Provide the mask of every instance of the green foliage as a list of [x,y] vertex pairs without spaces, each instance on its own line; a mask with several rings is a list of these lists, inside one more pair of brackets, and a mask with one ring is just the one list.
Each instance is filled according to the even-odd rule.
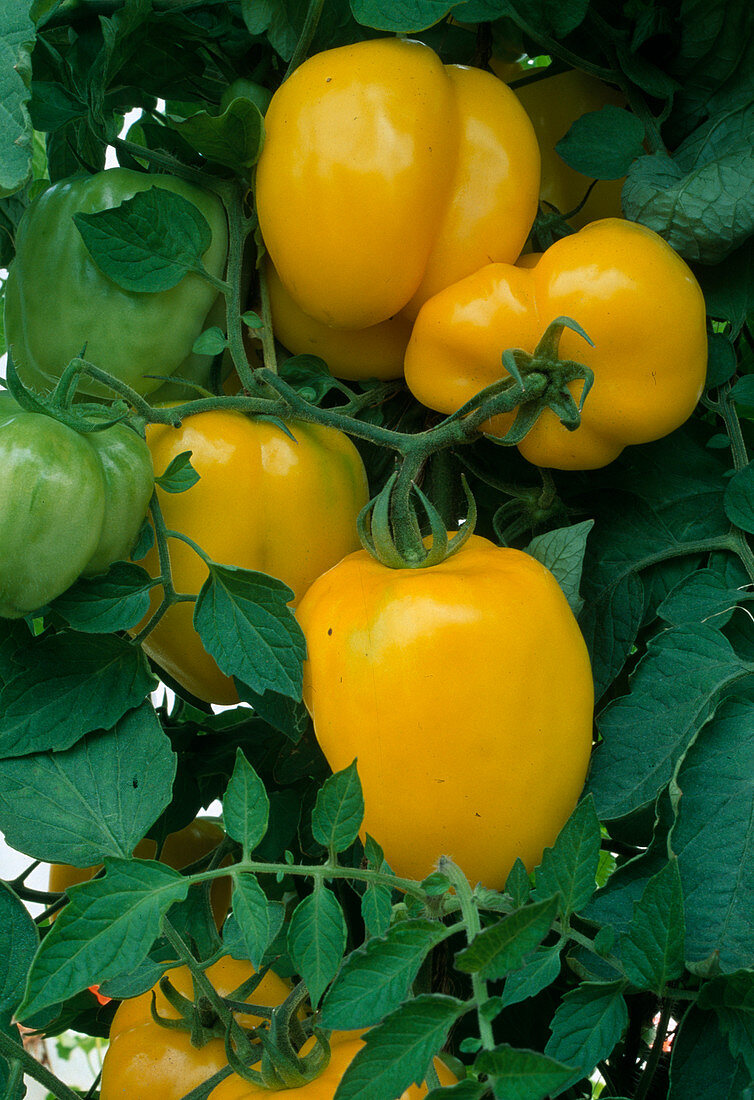
[[[585,794],[535,868],[516,862],[500,892],[433,873],[419,883],[395,877],[371,828],[355,762],[330,776],[303,701],[305,645],[286,584],[272,576],[210,561],[202,590],[184,594],[203,644],[238,690],[240,705],[215,711],[156,670],[178,694],[154,706],[155,671],[132,638],[148,612],[152,580],[140,564],[152,526],[130,560],[77,582],[27,621],[0,620],[0,828],[11,846],[33,859],[107,868],[98,878],[72,889],[55,920],[30,918],[24,903],[59,901],[19,880],[0,883],[0,1093],[20,1098],[22,1049],[12,1018],[47,1031],[106,1035],[113,1009],[95,1007],[88,985],[116,998],[143,994],[180,958],[196,967],[223,952],[303,981],[313,1012],[290,1030],[296,1052],[308,1030],[368,1028],[365,1044],[338,1085],[337,1099],[390,1100],[427,1077],[429,1100],[529,1100],[593,1096],[589,1077],[602,1072],[604,1100],[749,1100],[754,1084],[754,606],[754,327],[754,25],[748,0],[598,4],[593,0],[326,0],[315,28],[306,0],[75,3],[69,0],[0,5],[0,267],[11,263],[19,217],[47,182],[102,169],[109,146],[122,166],[203,181],[225,201],[232,237],[227,334],[209,321],[193,350],[216,359],[215,376],[187,377],[189,399],[220,400],[221,358],[240,358],[241,316],[268,360],[276,345],[256,276],[264,255],[254,249],[253,170],[265,140],[261,107],[304,54],[385,34],[420,36],[447,61],[484,67],[498,51],[582,69],[621,89],[626,105],[583,114],[557,142],[561,159],[592,179],[622,179],[622,211],[662,235],[691,264],[704,293],[710,325],[706,395],[687,425],[656,443],[632,447],[603,470],[541,473],[482,435],[417,462],[415,478],[452,530],[468,516],[458,475],[464,469],[478,506],[477,533],[528,551],[557,577],[589,645],[597,697],[595,746]],[[380,445],[381,430],[431,434],[437,425],[399,383],[343,383],[316,357],[279,350],[279,391],[250,367],[233,405],[284,424],[296,416],[352,429],[376,495],[393,472],[396,449]],[[79,231],[101,272],[135,296],[162,292],[202,273],[210,226],[192,202],[155,186],[112,210],[76,216]],[[219,798],[227,839],[220,852],[180,872],[130,854],[147,834],[159,842]],[[218,933],[206,902],[207,887],[228,855],[233,860],[231,913]],[[158,475],[160,490],[180,494],[198,481],[187,450]],[[455,1055],[459,1084],[437,1088],[430,1065],[442,1048]],[[227,94],[239,76],[253,83],[261,98]],[[137,429],[150,421],[149,406],[133,394]],[[139,117],[123,140],[123,117],[135,109]]]

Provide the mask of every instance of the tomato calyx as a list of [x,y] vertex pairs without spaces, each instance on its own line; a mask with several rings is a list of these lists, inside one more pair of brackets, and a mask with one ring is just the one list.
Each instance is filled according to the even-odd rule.
[[[359,536],[365,549],[378,561],[389,568],[430,568],[441,563],[460,550],[473,532],[477,517],[476,504],[463,474],[461,480],[468,505],[467,517],[462,527],[449,537],[445,522],[439,512],[411,477],[405,475],[407,463],[402,467],[393,473],[379,494],[362,509],[357,521]],[[429,526],[429,534],[423,538],[416,505],[421,506]]]

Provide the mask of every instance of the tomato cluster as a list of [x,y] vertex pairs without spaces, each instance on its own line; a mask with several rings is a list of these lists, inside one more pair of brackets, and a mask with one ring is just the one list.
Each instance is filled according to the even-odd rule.
[[[206,581],[210,561],[272,575],[286,583],[307,645],[302,692],[320,746],[334,772],[357,760],[366,805],[361,837],[374,836],[398,877],[424,879],[447,853],[473,883],[501,891],[517,859],[531,872],[575,808],[590,761],[594,696],[589,656],[573,612],[553,575],[531,556],[473,534],[444,561],[388,563],[359,546],[357,520],[369,504],[367,473],[356,446],[315,407],[285,421],[221,406],[187,415],[181,424],[119,424],[87,432],[56,419],[54,406],[30,412],[4,396],[0,405],[0,445],[6,470],[0,512],[13,533],[0,550],[0,615],[16,618],[38,612],[82,575],[100,574],[133,551],[158,476],[187,451],[199,480],[181,493],[159,487],[155,498],[169,541],[170,582],[183,599],[159,611],[167,581],[164,548],[157,541],[142,560],[153,581],[149,613],[132,630],[155,665],[194,699],[217,705],[238,702],[238,687],[208,653],[195,627],[192,600]],[[320,355],[343,380],[401,379],[425,409],[451,414],[510,377],[501,356],[512,347],[535,357],[545,329],[565,316],[577,324],[561,338],[560,357],[582,363],[594,383],[568,382],[574,404],[587,397],[577,430],[546,408],[517,446],[529,464],[562,470],[590,470],[609,464],[627,446],[661,438],[687,420],[701,395],[706,366],[705,309],[700,289],[685,262],[653,231],[616,216],[588,222],[541,253],[526,251],[540,199],[567,208],[574,194],[552,187],[554,164],[534,97],[479,69],[447,64],[420,42],[385,37],[325,51],[302,63],[271,97],[254,189],[273,332],[292,353]],[[218,197],[180,179],[121,168],[53,185],[30,205],[18,228],[15,259],[6,288],[5,332],[18,376],[30,389],[49,393],[73,357],[83,354],[140,396],[154,395],[164,376],[210,383],[210,360],[194,352],[195,339],[210,325],[228,255],[228,224]],[[190,270],[174,287],[152,293],[124,290],[100,270],[85,247],[75,216],[111,209],[154,186],[192,202],[210,229],[202,262],[211,279]],[[197,1050],[186,1030],[159,1027],[148,994],[123,1002],[113,1020],[100,1097],[179,1097],[228,1065],[226,1044],[215,1034]],[[295,1093],[326,1100],[363,1043],[362,1033],[335,1033],[329,1067]],[[221,998],[251,977],[250,965],[223,958],[206,971]],[[264,1090],[232,1073],[211,1092],[211,1100],[240,1100]],[[288,996],[289,986],[270,971],[251,998],[273,1008]],[[163,862],[181,868],[208,850],[195,839],[162,851]],[[492,439],[504,438],[516,415],[506,412],[488,418],[482,429]],[[53,870],[49,887],[61,891],[89,873]],[[181,967],[168,972],[174,988],[191,998],[191,974]],[[156,986],[155,1011],[170,1018],[177,1012]],[[80,391],[100,399],[110,391],[91,379]],[[221,926],[229,898],[215,895],[213,912]],[[250,1029],[261,1023],[252,1013],[239,1020]],[[426,1087],[411,1086],[404,1098],[425,1095]],[[438,1064],[443,1084],[455,1079]]]

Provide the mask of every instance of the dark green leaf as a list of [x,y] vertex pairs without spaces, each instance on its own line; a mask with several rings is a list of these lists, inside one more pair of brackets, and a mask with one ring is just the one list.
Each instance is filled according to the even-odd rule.
[[203,214],[192,202],[165,188],[156,186],[136,194],[117,207],[90,214],[76,213],[74,220],[93,259],[102,272],[124,290],[153,293],[169,290],[180,282],[188,271],[202,271],[201,258],[210,245],[212,238],[210,226]]
[[425,1100],[481,1100],[487,1090],[485,1084],[470,1079],[451,1086],[445,1086],[438,1089],[432,1089],[426,1096]]
[[598,701],[623,667],[635,641],[644,617],[645,593],[641,578],[634,572],[627,572],[618,582],[605,588],[599,597],[588,604],[580,616],[579,622],[590,652],[595,688],[595,697]]
[[673,1042],[668,1100],[731,1100],[744,1100],[743,1088],[750,1083],[751,1077],[741,1062],[733,1058],[713,1013],[701,1011],[692,1006],[684,1018]]
[[558,976],[561,968],[560,954],[561,946],[557,946],[539,949],[521,969],[510,974],[506,977],[504,990],[501,999],[501,1008],[518,1003],[536,995],[542,990],[554,982]]
[[364,800],[355,760],[350,766],[328,778],[318,793],[312,816],[312,832],[315,840],[324,847],[337,853],[343,851],[351,845],[356,838],[364,816]]
[[540,864],[535,873],[535,886],[533,896],[539,900],[550,898],[553,894],[560,893],[561,911],[565,917],[581,910],[595,891],[601,839],[600,826],[592,797],[588,796],[578,804],[560,832],[554,846],[545,850]]
[[731,335],[734,339],[739,333],[747,317],[754,312],[754,240],[750,240],[727,257],[725,262],[708,267],[697,268],[696,272],[704,293],[708,312],[713,318],[730,321],[732,329]]
[[600,819],[618,818],[653,801],[672,776],[673,769],[698,731],[708,719],[723,691],[748,673],[748,668],[737,657],[728,641],[712,628],[700,625],[692,629],[668,630],[652,640],[631,681],[631,693],[608,706],[598,721],[603,740],[593,755],[588,787],[594,794]]
[[69,902],[42,943],[30,973],[25,999],[18,1011],[19,1018],[26,1019],[48,1006],[57,1004],[74,993],[135,968],[146,956],[159,931],[162,916],[172,904],[185,898],[189,885],[180,874],[163,864],[149,861],[112,859],[106,861],[106,876],[71,888]]
[[35,858],[85,867],[98,863],[106,856],[128,856],[171,799],[172,785],[176,770],[176,757],[150,703],[146,702],[125,715],[111,730],[88,734],[74,746],[64,751],[41,753],[5,761],[0,772],[0,826],[9,844]]
[[94,730],[111,728],[127,711],[140,704],[156,684],[142,651],[117,635],[95,635],[67,632],[41,639],[29,650],[24,659],[34,661],[6,685],[0,693],[0,757],[15,756],[52,749],[58,751],[68,748],[87,733]]
[[724,500],[726,513],[732,522],[743,531],[754,534],[754,461],[736,472],[730,480],[726,488]]
[[317,1005],[325,989],[337,971],[346,945],[346,926],[341,906],[333,893],[317,877],[312,894],[302,900],[292,914],[287,937],[288,947],[292,962],[306,984],[313,1004]]
[[355,18],[361,25],[380,30],[398,33],[424,30],[441,20],[455,4],[446,0],[396,0],[387,6],[379,0],[351,0],[351,7]]
[[238,874],[234,879],[232,902],[234,915],[239,926],[248,957],[255,969],[259,970],[267,948],[279,931],[283,922],[283,910],[280,903],[269,901],[264,893],[255,877],[249,874]]
[[534,538],[526,549],[527,553],[531,554],[551,571],[563,590],[574,613],[578,615],[583,604],[579,592],[587,537],[594,524],[594,520],[589,520],[566,528],[557,529]]
[[[707,388],[715,388],[730,380],[736,372],[737,366],[737,361],[735,349],[729,337],[720,333],[709,333],[708,338],[708,363],[706,383]],[[733,392],[735,397],[735,386]]]
[[75,630],[87,633],[105,633],[126,630],[136,625],[146,614],[149,608],[149,595],[152,579],[143,567],[127,562],[115,562],[106,573],[80,579],[52,603],[51,608]]
[[640,989],[649,989],[662,996],[668,982],[680,977],[684,970],[684,918],[682,889],[677,860],[673,859],[649,881],[639,901],[635,903],[632,923],[621,942],[621,955],[626,975],[633,985]]
[[639,119],[628,111],[612,105],[606,105],[599,110],[590,112],[576,119],[566,134],[555,146],[556,151],[570,167],[592,179],[611,180],[619,179],[626,175],[632,162],[643,155],[644,126]]
[[301,699],[302,664],[305,653],[304,637],[288,603],[294,594],[283,582],[264,574],[236,568],[232,566],[211,564],[209,577],[201,589],[194,611],[194,624],[206,648],[226,675],[237,677],[259,695],[268,690],[296,699]]
[[514,906],[519,907],[525,904],[529,897],[532,887],[531,879],[521,859],[517,858],[506,880],[505,891],[512,899]]
[[249,686],[236,679],[235,683],[240,699],[251,704],[256,713],[266,722],[291,740],[294,744],[298,743],[310,724],[308,712],[302,701],[268,690],[261,694],[252,691]]
[[263,139],[263,119],[259,108],[247,98],[237,98],[232,101],[221,115],[215,116],[201,111],[182,121],[174,121],[170,123],[186,141],[209,161],[223,165],[245,177],[260,155]]
[[457,999],[439,994],[423,994],[412,999],[385,1018],[382,1023],[371,1029],[365,1034],[365,1046],[358,1052],[345,1073],[336,1091],[334,1100],[362,1100],[366,1095],[372,1100],[393,1100],[416,1082],[423,1081],[433,1056],[444,1046],[451,1027],[465,1010],[465,1005]]
[[225,829],[228,835],[242,844],[246,859],[266,834],[269,814],[269,800],[263,783],[254,769],[247,761],[241,749],[237,748],[233,776],[231,776],[223,802],[223,820]]
[[371,939],[347,957],[321,1005],[321,1022],[325,1028],[346,1029],[371,1026],[395,1009],[409,996],[412,985],[424,960],[431,949],[448,936],[448,929],[439,922],[424,920],[407,920],[396,923],[381,937]]
[[380,936],[389,928],[392,912],[392,893],[389,887],[383,884],[368,883],[361,899],[361,912],[368,935],[373,936]]
[[632,165],[622,192],[622,203],[626,217],[641,222],[662,235],[685,259],[715,265],[744,243],[754,230],[754,166],[751,155],[751,131],[754,118],[754,101],[749,97],[698,127],[671,157],[663,152],[640,157]]
[[677,854],[686,912],[686,960],[697,964],[715,954],[723,971],[754,967],[754,911],[750,902],[754,892],[754,870],[750,856],[754,842],[754,705],[750,699],[727,699],[687,753],[671,788],[677,815],[668,843],[671,851]]
[[0,90],[3,104],[2,119],[0,123],[0,196],[12,195],[25,184],[32,174],[33,132],[27,106],[30,96],[31,70],[30,52],[35,40],[35,29],[29,15],[28,5],[4,4],[0,13],[0,40],[3,44],[3,60],[0,72]]
[[200,476],[191,464],[190,459],[193,452],[185,451],[173,458],[163,474],[155,478],[155,482],[163,491],[173,494],[181,493],[189,489],[200,480]]
[[325,362],[318,357],[310,355],[297,355],[290,358],[284,362],[280,368],[280,374],[287,383],[292,386],[308,400],[317,403],[329,392],[333,389],[341,389],[343,384],[333,377],[330,373]]
[[543,1100],[573,1076],[573,1067],[564,1065],[552,1058],[532,1050],[514,1048],[506,1044],[502,1044],[489,1051],[482,1051],[473,1066],[478,1073],[487,1074],[492,1079],[494,1095],[501,1100]]
[[44,131],[55,131],[74,119],[85,118],[87,114],[87,104],[62,84],[53,82],[35,81],[32,87],[32,97],[28,107],[35,130]]
[[628,1022],[628,1011],[623,995],[624,983],[617,982],[608,984],[594,983],[583,983],[564,997],[556,1012],[551,1025],[552,1034],[545,1047],[545,1054],[577,1068],[570,1081],[562,1082],[552,1094],[554,1096],[583,1077],[588,1077],[599,1062],[609,1055],[620,1038]]
[[0,882],[0,952],[4,961],[3,969],[0,975],[0,1026],[9,1022],[23,995],[28,971],[39,944],[39,935],[35,924],[24,905],[5,883]]
[[526,956],[535,950],[550,930],[559,908],[560,898],[556,896],[523,907],[476,935],[470,944],[456,955],[456,968],[466,973],[481,973],[485,979],[497,979],[518,968]]
[[698,570],[674,588],[658,607],[658,616],[675,626],[689,626],[709,620],[711,625],[721,628],[728,622],[737,605],[746,599],[749,592],[745,570],[732,558],[723,572],[712,568]]
[[192,350],[195,354],[209,355],[213,357],[223,352],[228,345],[228,341],[222,329],[218,326],[214,326],[201,333],[194,343]]

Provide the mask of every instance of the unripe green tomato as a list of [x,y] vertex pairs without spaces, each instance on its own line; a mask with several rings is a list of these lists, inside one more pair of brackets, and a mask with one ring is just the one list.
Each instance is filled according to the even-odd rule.
[[102,572],[114,561],[127,558],[135,544],[153,489],[153,472],[150,454],[145,442],[123,423],[96,433],[81,434],[45,414],[24,411],[9,395],[0,395],[0,467],[4,473],[0,486],[0,617],[19,618],[38,609],[65,591],[80,575]]
[[[227,222],[220,199],[181,179],[115,168],[90,176],[75,177],[52,185],[27,208],[19,224],[16,237],[16,256],[10,268],[5,290],[5,338],[20,376],[26,384],[42,391],[51,389],[70,360],[85,350],[86,358],[145,396],[161,386],[160,378],[146,377],[190,373],[195,366],[192,348],[217,297],[218,290],[198,274],[189,271],[174,288],[154,293],[124,290],[100,270],[92,258],[72,217],[77,213],[92,213],[115,208],[141,191],[156,187],[174,192],[194,204],[209,222],[213,240],[201,259],[208,272],[218,278],[224,275],[227,253]],[[112,399],[112,390],[84,376],[78,392]]]

